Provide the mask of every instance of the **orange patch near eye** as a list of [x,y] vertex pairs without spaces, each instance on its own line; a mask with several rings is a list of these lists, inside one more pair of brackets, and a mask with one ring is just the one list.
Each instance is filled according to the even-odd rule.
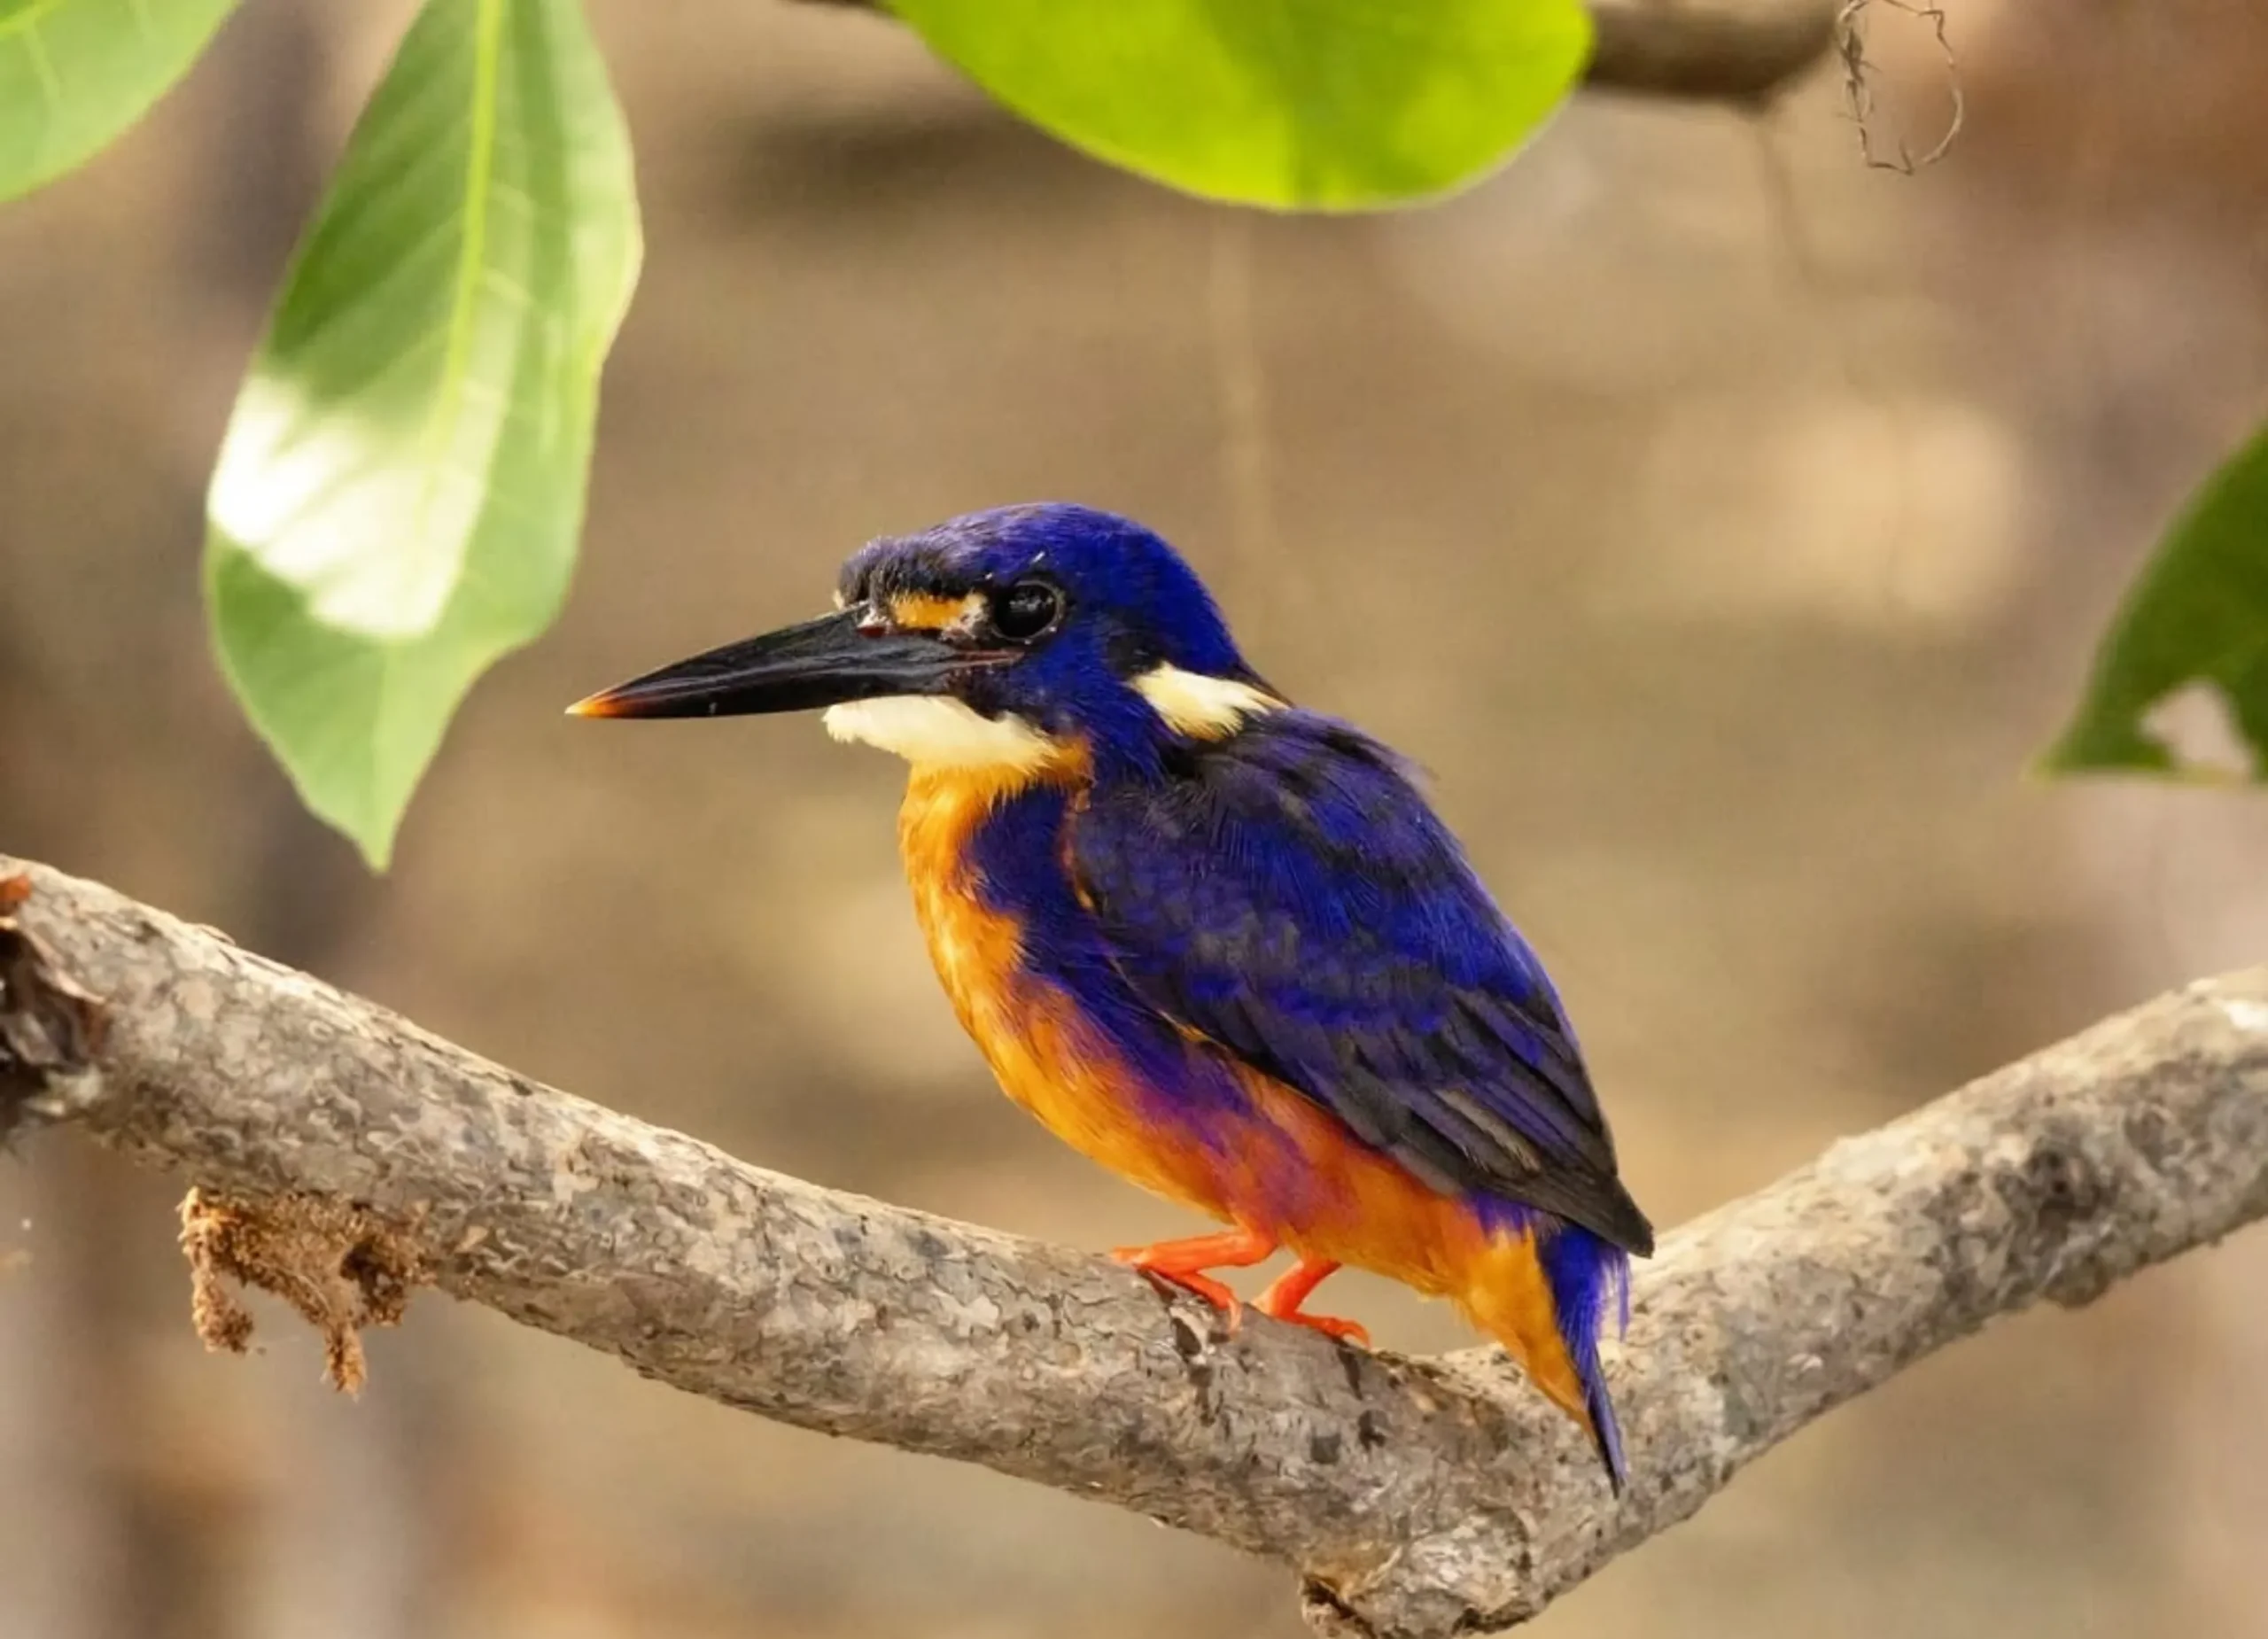
[[889,599],[889,613],[892,623],[902,629],[936,631],[946,627],[971,611],[975,602],[974,595],[952,598],[924,594],[902,594]]

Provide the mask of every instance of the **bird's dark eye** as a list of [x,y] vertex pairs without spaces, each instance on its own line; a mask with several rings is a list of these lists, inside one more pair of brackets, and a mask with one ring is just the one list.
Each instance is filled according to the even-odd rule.
[[1023,642],[1036,639],[1049,631],[1062,616],[1064,597],[1057,587],[1044,580],[1029,579],[1015,582],[993,594],[990,609],[990,623],[997,633],[1012,641]]

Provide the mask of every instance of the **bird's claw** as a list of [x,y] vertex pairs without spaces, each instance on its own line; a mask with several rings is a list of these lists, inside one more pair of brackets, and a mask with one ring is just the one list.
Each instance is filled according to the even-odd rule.
[[1340,1267],[1337,1261],[1304,1255],[1298,1264],[1270,1285],[1255,1301],[1254,1308],[1271,1318],[1317,1331],[1337,1342],[1355,1344],[1367,1350],[1371,1345],[1365,1327],[1352,1320],[1313,1315],[1301,1307],[1317,1286]]
[[1178,1291],[1196,1295],[1222,1314],[1224,1336],[1235,1337],[1241,1324],[1244,1305],[1235,1293],[1226,1285],[1200,1272],[1174,1268],[1152,1258],[1154,1248],[1136,1247],[1113,1249],[1110,1257],[1142,1274],[1164,1296]]
[[1278,1313],[1263,1308],[1259,1311],[1278,1321],[1315,1330],[1337,1342],[1350,1343],[1367,1350],[1371,1347],[1370,1334],[1362,1324],[1349,1319],[1312,1315],[1298,1310]]

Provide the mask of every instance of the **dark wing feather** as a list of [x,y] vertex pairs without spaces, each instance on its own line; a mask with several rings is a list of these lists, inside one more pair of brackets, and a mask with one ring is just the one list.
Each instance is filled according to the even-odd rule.
[[1635,1253],[1651,1250],[1651,1229],[1618,1180],[1613,1146],[1565,1013],[1538,960],[1502,914],[1392,754],[1345,725],[1295,710],[1268,715],[1225,741],[1192,747],[1161,781],[1106,785],[1076,807],[1066,835],[1069,869],[1116,968],[1146,1004],[1308,1097],[1443,1192],[1496,1195],[1558,1215]]

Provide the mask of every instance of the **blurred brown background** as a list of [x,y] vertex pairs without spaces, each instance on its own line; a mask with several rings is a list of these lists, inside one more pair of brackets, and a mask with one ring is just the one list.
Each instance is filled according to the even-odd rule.
[[[866,537],[1008,499],[1074,497],[1134,512],[1186,548],[1272,677],[1418,755],[1489,877],[1560,974],[1608,1094],[1636,1192],[1665,1223],[1762,1183],[1816,1149],[2164,984],[2258,957],[2268,922],[2268,815],[2253,797],[2027,782],[2117,594],[2179,499],[2268,406],[2268,13],[2231,0],[1978,0],[1955,13],[1970,123],[1946,164],[1913,179],[1863,168],[1832,69],[1768,115],[1587,97],[1506,175],[1442,208],[1367,221],[1289,221],[1210,211],[1103,170],[1012,124],[874,19],[770,4],[595,7],[641,157],[649,270],[607,383],[584,571],[563,625],[484,682],[445,747],[383,883],[301,813],[228,702],[204,647],[196,570],[201,484],[280,264],[405,9],[252,0],[190,84],[94,167],[0,214],[0,842],[220,926],[533,1074],[823,1182],[1098,1248],[1184,1223],[1060,1149],[994,1093],[927,972],[891,848],[897,767],[792,721],[626,732],[562,720],[565,701],[644,665],[821,607],[836,559]],[[1139,1520],[976,1472],[796,1433],[649,1385],[596,1356],[431,1297],[377,1348],[360,1404],[322,1389],[311,1340],[272,1313],[253,1360],[208,1358],[191,1339],[170,1212],[182,1185],[51,1138],[0,1173],[0,1639],[1025,1638],[1293,1639],[1283,1576]],[[2032,1315],[1931,1363],[1777,1452],[1697,1520],[1620,1564],[1543,1620],[1552,1635],[2268,1635],[2268,1239],[2256,1235],[2123,1288],[2090,1313]],[[1346,1295],[1391,1347],[1463,1341],[1449,1316],[1368,1283]],[[1881,39],[1925,120],[1942,67]]]

